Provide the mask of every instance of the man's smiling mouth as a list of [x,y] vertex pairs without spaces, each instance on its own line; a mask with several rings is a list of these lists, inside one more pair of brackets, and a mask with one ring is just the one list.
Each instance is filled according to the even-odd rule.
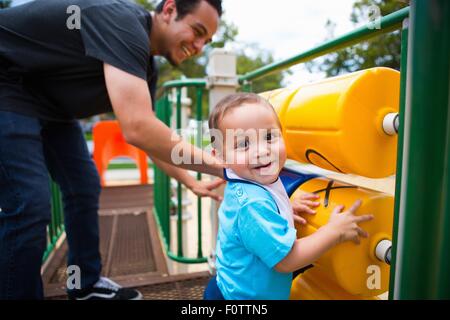
[[185,54],[187,58],[191,57],[193,54],[194,53],[190,51],[187,47],[183,45],[181,48],[182,48],[182,50]]

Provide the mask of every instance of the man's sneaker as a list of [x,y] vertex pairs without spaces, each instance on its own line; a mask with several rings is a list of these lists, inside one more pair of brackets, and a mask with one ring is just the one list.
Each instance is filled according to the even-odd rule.
[[105,277],[101,277],[92,287],[80,290],[72,290],[68,292],[68,298],[71,300],[140,300],[143,298],[142,294],[138,291],[134,289],[123,288],[118,284],[111,280]]

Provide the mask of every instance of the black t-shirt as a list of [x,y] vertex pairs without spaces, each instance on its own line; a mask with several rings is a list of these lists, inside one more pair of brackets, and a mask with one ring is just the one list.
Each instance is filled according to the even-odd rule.
[[[149,35],[151,27],[151,15],[146,9],[126,0],[38,0],[20,6],[0,10],[0,110],[11,111],[44,119],[61,121],[86,117],[112,111],[112,107],[107,92],[102,63],[107,63],[147,81],[153,99],[156,85],[156,70],[154,60],[150,53]],[[76,28],[77,15],[81,18],[80,28]],[[74,4],[78,8],[68,10]]]

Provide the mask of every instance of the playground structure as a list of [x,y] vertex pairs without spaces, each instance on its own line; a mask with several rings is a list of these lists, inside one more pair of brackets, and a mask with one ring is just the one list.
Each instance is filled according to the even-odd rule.
[[[205,92],[209,89],[210,107],[222,96],[234,91],[239,83],[243,91],[251,91],[251,81],[271,73],[279,71],[362,41],[381,33],[401,30],[402,44],[401,74],[389,69],[381,68],[366,70],[294,89],[282,89],[263,94],[276,108],[282,123],[289,157],[295,160],[312,163],[330,170],[376,178],[396,174],[395,197],[314,175],[286,171],[284,179],[289,186],[288,193],[292,196],[301,192],[317,192],[321,197],[321,205],[316,216],[308,218],[309,226],[298,231],[299,236],[307,235],[325,223],[334,204],[349,205],[360,197],[364,204],[358,212],[375,214],[375,219],[363,226],[371,235],[358,246],[351,243],[341,244],[324,256],[313,267],[293,280],[292,299],[372,299],[389,290],[389,299],[429,299],[450,298],[450,257],[450,179],[449,164],[450,116],[449,112],[450,56],[449,22],[450,6],[447,0],[439,0],[432,2],[413,0],[411,6],[381,18],[380,30],[368,25],[286,60],[266,66],[242,76],[226,72],[211,73],[207,79],[188,79],[164,83],[165,95],[156,103],[156,113],[161,120],[169,124],[172,118],[169,91],[176,88],[176,126],[181,129],[181,89],[185,87],[196,88],[196,119],[202,121],[202,102]],[[202,247],[202,202],[198,198],[197,211],[198,230],[197,239],[197,256],[189,257],[184,254],[182,239],[182,205],[177,206],[176,253],[171,245],[172,232],[170,226],[171,186],[169,177],[155,167],[154,211],[167,258],[183,263],[206,263],[209,259]],[[63,231],[60,198],[57,188],[53,187],[53,219],[49,230],[50,244],[47,253],[53,249],[54,241]],[[380,275],[379,285],[368,287],[369,270],[376,270]],[[177,204],[183,204],[181,184],[177,186]],[[203,135],[199,129],[194,143],[201,148]],[[359,107],[362,103],[366,108],[363,113]],[[221,57],[230,60],[230,56]]]

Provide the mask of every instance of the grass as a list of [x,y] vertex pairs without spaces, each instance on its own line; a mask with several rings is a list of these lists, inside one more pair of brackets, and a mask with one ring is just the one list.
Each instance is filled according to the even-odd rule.
[[[108,166],[108,170],[128,169],[137,169],[137,165],[133,162],[134,163],[110,163]],[[153,164],[149,164],[148,166],[149,168],[153,168]]]

